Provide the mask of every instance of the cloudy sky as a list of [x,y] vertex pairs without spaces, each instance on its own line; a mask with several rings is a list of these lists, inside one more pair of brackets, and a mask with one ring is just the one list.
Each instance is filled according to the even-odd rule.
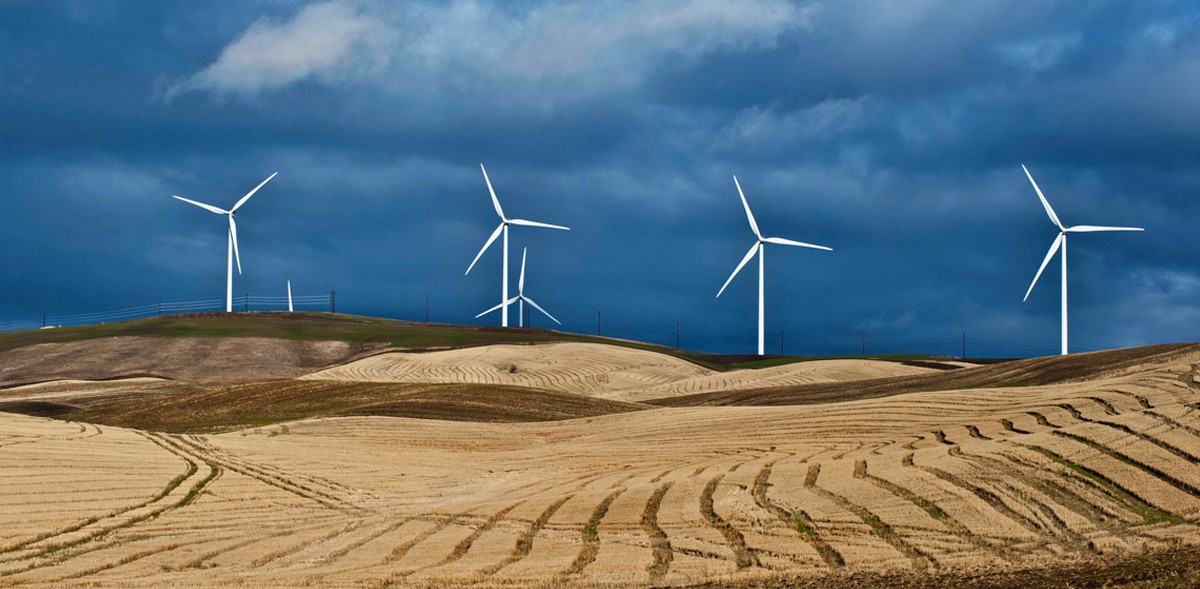
[[290,278],[299,294],[337,291],[338,311],[423,320],[426,297],[434,321],[466,323],[499,299],[501,251],[493,245],[469,276],[462,274],[497,223],[478,164],[483,161],[508,215],[571,226],[570,233],[519,227],[511,233],[513,289],[522,247],[529,247],[527,293],[574,331],[594,332],[598,310],[607,334],[674,344],[677,321],[684,347],[726,352],[754,351],[757,268],[748,265],[718,300],[714,295],[754,241],[731,178],[736,174],[765,234],[832,246],[833,253],[772,246],[766,253],[767,351],[777,351],[781,330],[789,353],[850,353],[867,333],[869,351],[957,353],[964,332],[973,355],[1035,355],[1058,351],[1060,272],[1054,261],[1026,303],[1021,300],[1056,233],[1019,165],[1026,164],[1066,224],[1141,225],[1148,231],[1073,236],[1070,249],[1071,334],[1075,350],[1198,339],[1200,296],[1200,8],[1193,2],[645,0],[572,2],[281,0],[188,3],[6,0],[0,9],[0,322],[174,300],[214,299],[225,293],[225,226],[219,217],[170,198],[174,193],[226,208],[274,171],[280,173],[238,212],[244,275],[235,277],[235,292],[278,296]]

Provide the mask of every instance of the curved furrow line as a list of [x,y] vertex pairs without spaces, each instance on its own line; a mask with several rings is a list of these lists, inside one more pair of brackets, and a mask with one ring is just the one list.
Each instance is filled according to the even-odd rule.
[[262,483],[324,506],[331,509],[346,509],[355,510],[359,508],[340,499],[326,494],[314,491],[307,487],[283,479],[248,464],[239,464],[238,460],[210,446],[199,446],[193,443],[189,443],[195,453],[233,472],[255,479]]
[[522,504],[525,501],[519,501],[511,505],[490,516],[480,525],[476,526],[472,534],[458,543],[454,548],[450,554],[446,556],[443,560],[435,565],[435,567],[450,564],[460,559],[467,554],[474,542],[485,533],[490,530],[508,513]]
[[218,453],[226,457],[271,473],[278,477],[300,478],[317,486],[322,486],[331,493],[338,493],[346,495],[365,494],[360,489],[355,489],[328,478],[310,474],[299,475],[293,472],[286,471],[273,465],[257,463],[251,464],[247,459],[235,456],[214,446],[203,436],[189,435],[185,437],[195,445],[203,448],[208,451]]
[[985,538],[977,535],[956,519],[951,516],[935,503],[916,493],[904,487],[893,482],[873,475],[868,472],[866,460],[857,461],[854,476],[872,484],[900,499],[909,502],[922,510],[933,519],[945,525],[949,531],[965,544],[994,553],[1001,558],[1010,562],[1016,562],[1020,559],[1010,551],[999,549]]
[[[1093,419],[1085,417],[1073,406],[1069,404],[1060,405],[1070,411],[1079,421],[1105,426],[1146,441],[1192,464],[1200,464],[1200,457],[1174,445],[1146,433],[1134,429],[1124,424],[1105,420]],[[1189,486],[1191,494],[1200,494],[1195,486]],[[1072,436],[1075,434],[1067,434]]]
[[1055,538],[1036,521],[1010,507],[1003,499],[991,491],[967,481],[957,475],[929,465],[914,464],[914,454],[908,454],[902,460],[902,464],[919,469],[957,487],[970,492],[980,499],[1000,515],[1013,521],[1035,534],[1047,539]]
[[52,584],[76,579],[80,579],[130,564],[137,561],[181,548],[191,546],[192,542],[176,542],[158,546],[122,557],[114,561],[93,567],[82,571],[78,571],[69,575],[43,581]]
[[967,427],[969,435],[974,438],[982,440],[990,440],[993,439],[981,433],[977,425],[969,425]]
[[[1120,522],[1118,515],[1091,501],[1047,475],[1046,471],[1016,456],[1001,454],[1008,462],[981,455],[962,455],[965,460],[989,465],[998,472],[1002,472],[1006,475],[990,480],[994,484],[1011,485],[1007,479],[1016,480],[1033,489],[1068,512],[1116,537],[1120,537],[1125,529],[1113,522]],[[1075,543],[1094,552],[1095,546],[1065,522],[1050,505],[1031,497],[1023,498],[1037,505],[1040,511],[1054,522],[1055,526]],[[1080,484],[1094,487],[1094,483],[1085,478],[1079,480]],[[1019,496],[1024,495],[1018,490],[1014,490],[1013,494]],[[1104,493],[1104,489],[1096,487],[1099,492]],[[1070,477],[1074,478],[1074,474],[1065,474]],[[1046,514],[1047,509],[1053,514]]]
[[1041,455],[1079,475],[1088,479],[1094,484],[1102,487],[1107,495],[1116,499],[1130,511],[1143,519],[1143,524],[1147,525],[1160,522],[1183,523],[1185,520],[1177,514],[1167,512],[1158,508],[1134,491],[1101,473],[1082,464],[1072,461],[1053,451],[1040,446],[1020,444],[1025,448]]
[[404,558],[412,548],[458,521],[469,514],[469,512],[464,512],[459,514],[447,516],[435,516],[435,525],[419,533],[408,541],[397,546],[384,560],[381,564],[386,565],[392,564],[397,562]]
[[657,488],[647,501],[641,520],[641,525],[643,529],[651,539],[651,545],[654,561],[647,569],[652,583],[657,583],[664,577],[669,570],[674,554],[668,536],[658,523],[658,512],[661,506],[662,500],[674,482],[668,481]]
[[795,529],[803,538],[811,544],[829,568],[838,568],[844,566],[845,562],[841,555],[821,537],[812,519],[805,511],[801,510],[790,512],[776,504],[769,498],[768,491],[771,485],[769,481],[773,467],[776,461],[772,461],[765,464],[757,474],[752,487],[752,495],[757,505],[761,508],[776,516],[785,526]]
[[537,535],[546,525],[556,512],[569,500],[576,495],[570,494],[553,503],[544,510],[517,539],[512,553],[502,561],[481,570],[480,574],[486,576],[492,576],[508,566],[525,558],[532,550],[533,542]]
[[[54,538],[71,534],[92,526],[100,527],[102,531],[119,528],[121,524],[107,525],[105,523],[128,513],[148,506],[161,501],[198,471],[196,463],[185,457],[180,457],[186,462],[185,470],[170,481],[153,497],[145,501],[112,511],[102,516],[96,516],[69,526],[48,532],[0,549],[0,563],[9,562],[30,557],[32,555],[12,555],[11,553],[24,549]],[[32,556],[49,551],[56,551],[76,542],[73,540],[68,542],[54,543],[42,548],[32,548],[41,552],[35,552]],[[141,432],[136,432],[170,453],[177,455],[154,438]]]
[[[25,556],[22,560],[27,561],[26,565],[20,569],[0,572],[0,577],[6,576],[63,563],[72,558],[108,547],[100,543],[109,538],[111,534],[158,517],[166,512],[184,507],[193,502],[222,471],[218,466],[205,462],[210,470],[207,476],[192,485],[184,496],[175,502],[160,506],[145,513],[127,519],[119,523],[92,531],[79,538],[38,548],[34,554]],[[172,452],[188,461],[190,473],[171,489],[147,505],[157,502],[166,497],[186,480],[190,479],[200,469],[186,456],[177,452]],[[154,434],[144,434],[148,439],[155,440]],[[172,451],[165,444],[162,448]],[[32,559],[42,559],[29,562]]]
[[316,538],[309,538],[295,543],[281,549],[266,554],[251,562],[249,566],[256,569],[272,563],[278,562],[313,547],[329,542],[360,527],[362,521],[354,520],[345,523],[342,528]]
[[[1184,492],[1194,496],[1200,497],[1200,487],[1174,476],[1155,466],[1148,464],[1120,451],[1080,435],[1056,429],[1052,433],[1058,436],[1075,441],[1088,446],[1104,454],[1142,470],[1151,475],[1160,479]],[[1103,425],[1109,425],[1104,422],[1096,422]]]
[[1175,428],[1181,429],[1194,436],[1200,438],[1200,430],[1190,425],[1181,422],[1157,411],[1148,410],[1141,412],[1165,424]]
[[929,556],[904,540],[886,523],[881,520],[877,515],[839,495],[818,486],[817,482],[821,468],[820,463],[813,463],[808,469],[804,483],[804,487],[836,504],[843,509],[853,514],[869,527],[875,535],[891,546],[901,554],[910,560],[914,569],[921,570],[931,567],[937,568],[937,563]]
[[618,489],[607,496],[598,504],[588,521],[581,531],[582,546],[576,558],[561,575],[565,576],[581,574],[585,568],[594,561],[599,550],[598,526],[606,514],[613,501],[625,491],[625,489]]

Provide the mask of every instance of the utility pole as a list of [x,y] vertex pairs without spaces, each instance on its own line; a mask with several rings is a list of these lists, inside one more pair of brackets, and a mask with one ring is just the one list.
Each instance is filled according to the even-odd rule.
[[677,321],[676,330],[676,349],[681,349],[680,343],[681,327],[680,322]]
[[597,336],[600,336],[601,323],[601,319],[600,312],[598,309],[597,314],[597,333],[596,331]]
[[249,301],[249,297],[248,293],[244,293],[244,311],[248,313]]
[[866,354],[867,337],[865,331],[862,334],[862,355],[865,356]]
[[336,314],[335,295],[335,291],[331,288],[330,295],[330,314]]
[[780,355],[784,355],[784,330],[781,330],[780,337]]
[[43,313],[42,327],[45,328],[47,324],[46,315],[47,314]]
[[162,314],[162,303],[161,299],[158,303],[158,315],[161,316]]
[[963,332],[962,337],[962,359],[965,360],[966,358],[966,336],[965,332]]
[[425,322],[428,323],[429,321],[429,300],[428,296],[425,300]]

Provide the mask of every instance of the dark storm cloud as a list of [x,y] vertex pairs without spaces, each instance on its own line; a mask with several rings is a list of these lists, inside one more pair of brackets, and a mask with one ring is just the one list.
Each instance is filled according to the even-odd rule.
[[684,345],[725,352],[754,349],[756,272],[750,264],[718,300],[713,295],[753,241],[730,176],[737,173],[765,233],[833,246],[834,253],[776,247],[766,251],[768,351],[784,330],[789,352],[852,352],[866,330],[873,350],[954,353],[962,331],[980,342],[973,353],[1030,354],[1057,350],[1058,270],[1052,265],[1026,304],[1020,300],[1055,233],[1018,165],[1026,162],[1065,222],[1147,226],[1146,234],[1079,235],[1071,241],[1072,336],[1079,349],[1193,339],[1200,282],[1193,225],[1200,191],[1200,11],[1188,3],[1048,2],[788,2],[773,0],[638,2],[263,2],[180,6],[159,3],[11,2],[0,5],[0,200],[0,318],[118,307],[157,300],[215,298],[224,288],[224,231],[220,218],[169,198],[174,193],[226,207],[272,172],[281,173],[238,214],[245,275],[235,280],[235,291],[272,295],[289,278],[306,293],[337,287],[340,310],[419,319],[428,296],[434,320],[465,323],[499,297],[498,243],[467,277],[462,274],[496,223],[477,164],[484,161],[509,215],[572,226],[570,233],[518,228],[512,232],[512,272],[529,246],[528,292],[573,330],[593,331],[598,308],[606,333],[673,343],[675,322],[682,322]]

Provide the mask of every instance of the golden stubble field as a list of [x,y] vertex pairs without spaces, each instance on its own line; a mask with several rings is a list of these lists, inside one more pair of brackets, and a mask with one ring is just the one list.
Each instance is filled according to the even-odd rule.
[[[213,434],[171,434],[0,413],[0,585],[181,586],[638,586],[712,583],[735,586],[822,579],[850,586],[895,578],[945,584],[1007,571],[1068,571],[1158,550],[1200,546],[1200,376],[1200,352],[1194,351],[1092,380],[1049,385],[913,393],[850,402],[774,407],[656,407],[634,412],[539,423],[479,423],[386,417],[317,418]],[[675,382],[679,393],[713,390],[700,380],[725,377],[752,389],[753,373],[712,375],[669,359],[640,377],[625,363],[599,388],[600,359],[575,370],[556,350],[532,349],[552,371],[526,362],[518,373],[567,390],[565,373],[581,372],[579,392],[628,400],[661,396]],[[326,378],[427,378],[433,368],[404,372],[376,357],[317,375]],[[83,382],[15,388],[1,393],[8,400],[89,390]],[[875,377],[895,366],[841,366],[843,378]],[[770,368],[763,378],[806,378]]]

